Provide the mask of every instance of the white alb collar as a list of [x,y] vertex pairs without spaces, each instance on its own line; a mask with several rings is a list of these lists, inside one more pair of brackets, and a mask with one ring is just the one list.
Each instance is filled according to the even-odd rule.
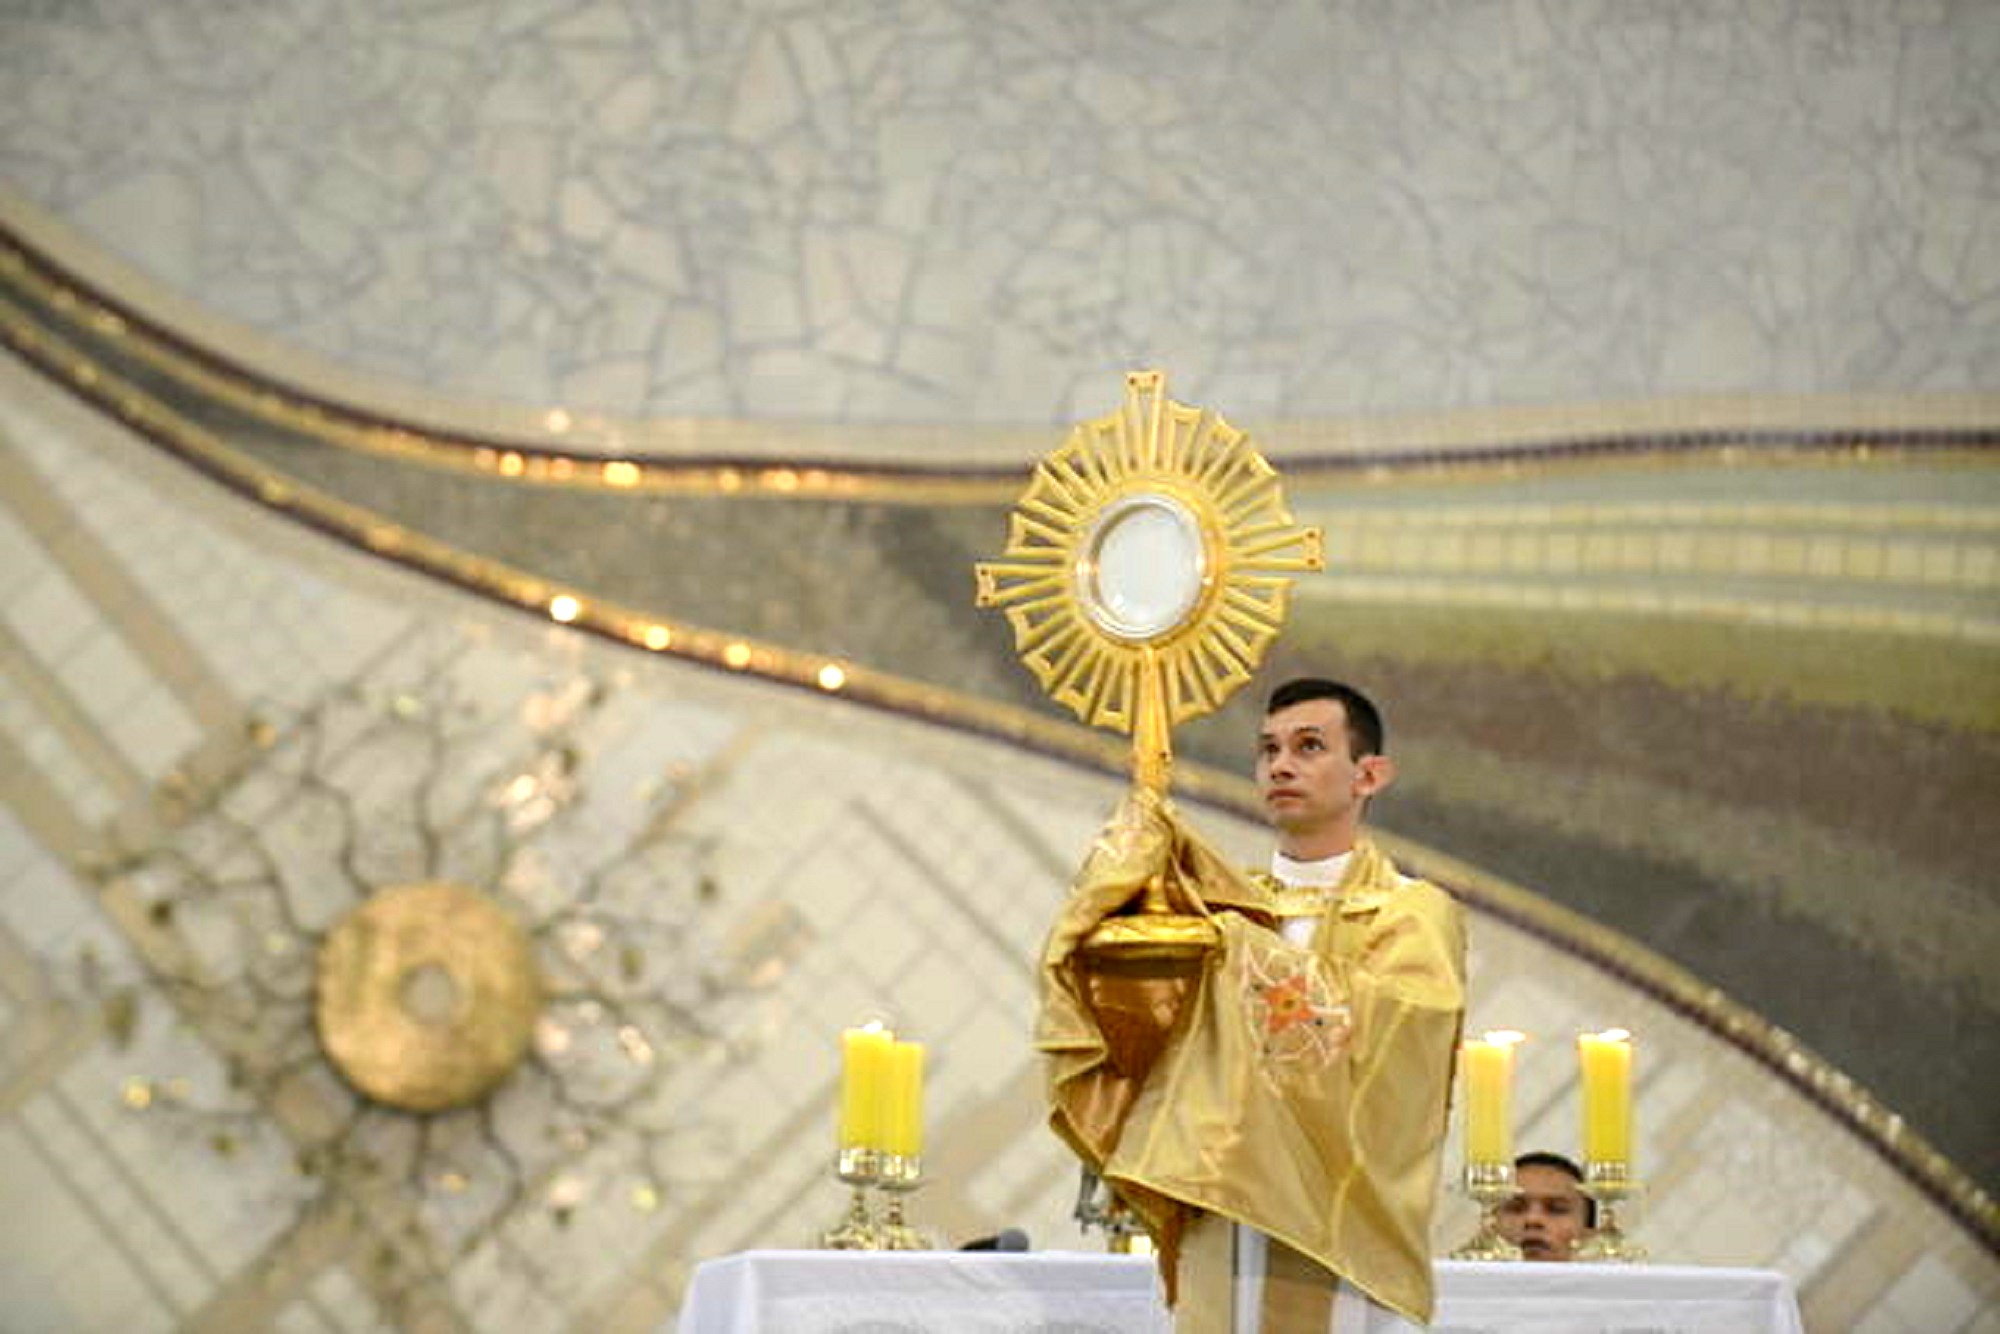
[[1312,860],[1297,860],[1279,851],[1274,851],[1271,864],[1271,874],[1282,883],[1290,886],[1331,888],[1338,885],[1352,856],[1351,850],[1328,857]]

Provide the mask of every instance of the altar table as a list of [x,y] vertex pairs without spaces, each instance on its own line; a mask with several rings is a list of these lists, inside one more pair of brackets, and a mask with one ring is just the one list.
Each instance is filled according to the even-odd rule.
[[[1170,1334],[1172,1324],[1160,1300],[1151,1258],[1062,1251],[1028,1253],[751,1251],[709,1260],[697,1268],[679,1318],[678,1334],[1128,1334]],[[1785,1276],[1760,1270],[1666,1266],[1443,1262],[1437,1264],[1439,1302],[1432,1334],[1803,1334],[1795,1297]],[[1369,1334],[1413,1334],[1419,1327],[1389,1316],[1370,1326]]]

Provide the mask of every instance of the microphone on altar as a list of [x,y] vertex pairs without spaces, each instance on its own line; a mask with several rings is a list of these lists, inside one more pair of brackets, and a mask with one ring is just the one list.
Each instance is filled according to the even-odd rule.
[[996,1252],[1027,1252],[1030,1248],[1030,1240],[1027,1233],[1018,1228],[1008,1227],[993,1235],[975,1239],[962,1245],[959,1249],[965,1252],[991,1251]]

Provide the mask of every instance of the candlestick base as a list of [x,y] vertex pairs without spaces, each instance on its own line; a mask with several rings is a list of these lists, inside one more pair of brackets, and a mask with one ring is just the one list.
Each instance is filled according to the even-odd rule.
[[886,1198],[886,1212],[880,1228],[883,1249],[907,1251],[933,1249],[920,1231],[907,1223],[904,1214],[904,1199],[921,1186],[923,1180],[922,1161],[918,1155],[884,1154],[881,1159],[881,1175],[878,1183]]
[[1633,1198],[1642,1192],[1642,1183],[1631,1175],[1629,1163],[1620,1161],[1586,1161],[1582,1188],[1597,1204],[1596,1223],[1590,1235],[1577,1249],[1576,1258],[1580,1261],[1611,1263],[1629,1263],[1643,1260],[1647,1253],[1643,1247],[1625,1235],[1617,1218],[1617,1206],[1622,1201]]
[[875,1250],[886,1249],[881,1225],[874,1219],[868,1206],[867,1189],[881,1181],[884,1156],[873,1150],[856,1148],[842,1148],[836,1158],[836,1175],[853,1188],[846,1213],[839,1223],[820,1234],[820,1249]]
[[1079,1190],[1073,1216],[1085,1232],[1095,1228],[1104,1230],[1106,1251],[1113,1254],[1150,1256],[1156,1253],[1156,1244],[1143,1223],[1096,1172],[1087,1166],[1080,1166]]
[[1473,1236],[1450,1253],[1452,1259],[1486,1261],[1517,1261],[1523,1258],[1521,1250],[1501,1233],[1498,1223],[1499,1209],[1515,1193],[1515,1176],[1513,1164],[1504,1162],[1468,1162],[1463,1169],[1461,1187],[1481,1208],[1480,1222]]
[[1105,1223],[1107,1253],[1125,1255],[1151,1256],[1157,1254],[1157,1247],[1149,1231],[1122,1205],[1115,1208]]

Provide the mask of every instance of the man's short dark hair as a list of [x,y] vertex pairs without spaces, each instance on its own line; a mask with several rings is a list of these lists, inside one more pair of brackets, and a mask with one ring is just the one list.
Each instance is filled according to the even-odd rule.
[[[1514,1166],[1517,1172],[1524,1167],[1546,1167],[1564,1172],[1581,1186],[1585,1179],[1583,1170],[1576,1162],[1560,1154],[1547,1151],[1531,1151],[1517,1156]],[[1596,1227],[1596,1202],[1588,1193],[1580,1191],[1584,1202],[1585,1227]]]
[[1281,684],[1270,694],[1265,711],[1267,715],[1309,700],[1326,699],[1342,704],[1347,722],[1350,758],[1359,759],[1368,755],[1386,753],[1386,731],[1379,710],[1361,691],[1347,684],[1321,678],[1297,678]]

